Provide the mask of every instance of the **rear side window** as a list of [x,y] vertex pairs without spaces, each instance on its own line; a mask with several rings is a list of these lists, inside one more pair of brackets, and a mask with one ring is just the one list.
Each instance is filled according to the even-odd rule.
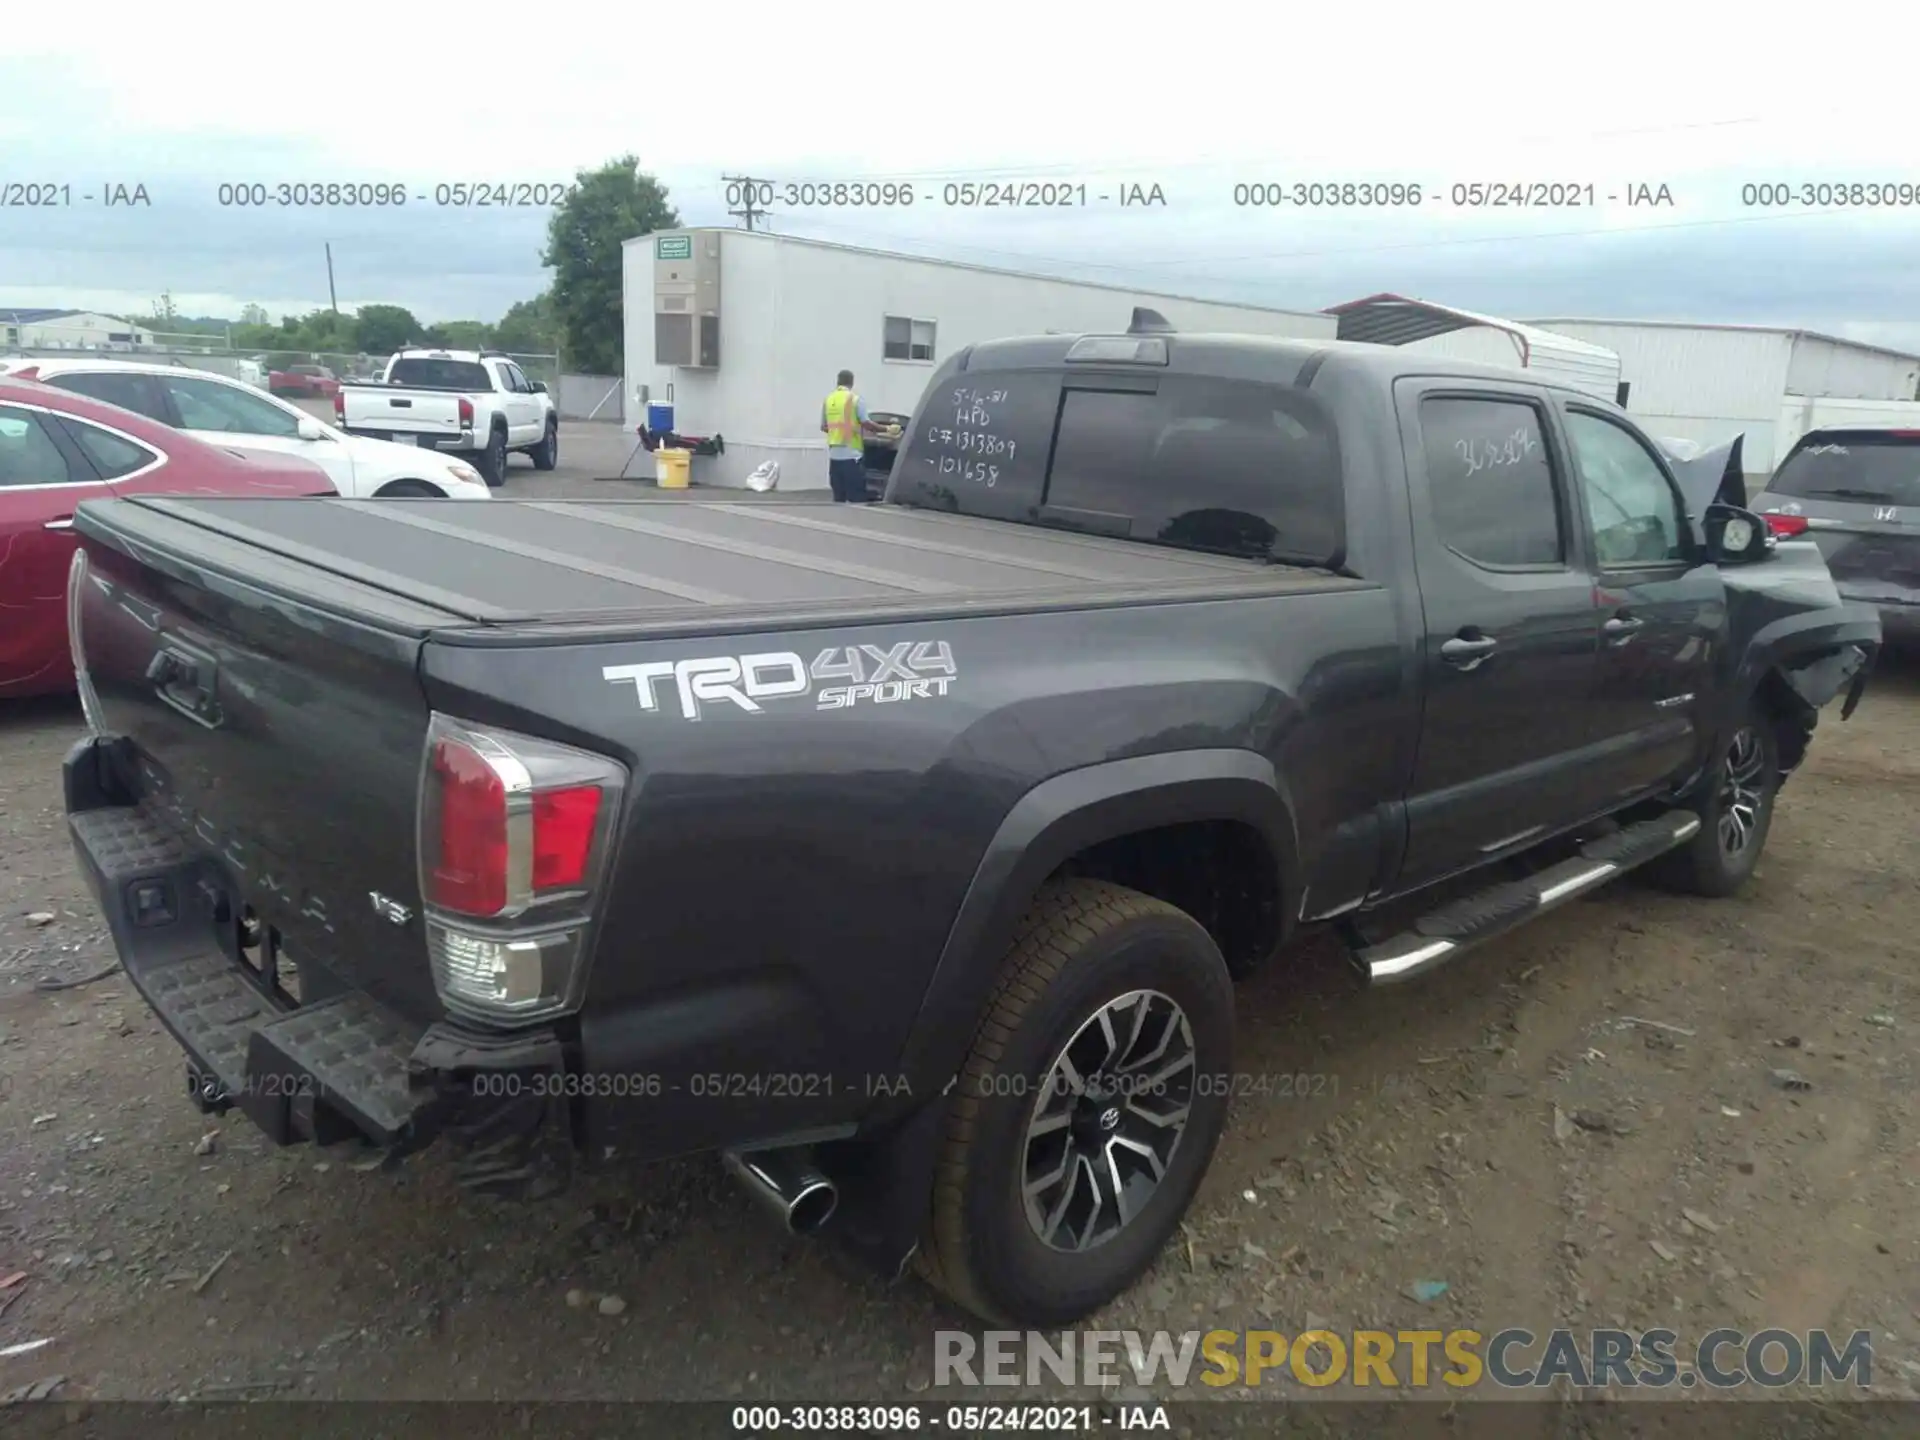
[[62,483],[82,478],[71,474],[65,457],[45,427],[47,416],[25,409],[0,404],[0,489]]
[[1337,565],[1344,557],[1345,496],[1333,424],[1312,396],[1289,387],[1187,375],[1164,375],[1128,388],[1098,388],[1100,380],[1077,376],[1065,387],[1058,372],[960,373],[931,388],[901,467],[894,499],[1004,518],[1029,520],[1205,551],[1316,565]]
[[148,465],[160,457],[147,448],[72,416],[64,416],[63,420],[68,433],[104,479],[111,480],[120,478]]
[[1562,564],[1564,557],[1563,532],[1554,475],[1537,408],[1528,402],[1501,399],[1433,397],[1420,402],[1420,423],[1432,510],[1438,535],[1449,548],[1469,561],[1499,567]]
[[1773,495],[1894,506],[1920,505],[1920,434],[1884,432],[1832,431],[1805,436],[1765,487]]
[[49,376],[45,383],[75,393],[83,394],[151,418],[165,424],[171,424],[160,394],[148,376],[136,373],[103,371],[63,374]]
[[495,388],[487,371],[480,363],[426,358],[408,358],[393,362],[388,376],[389,382],[396,385],[452,389],[467,391],[491,391]]

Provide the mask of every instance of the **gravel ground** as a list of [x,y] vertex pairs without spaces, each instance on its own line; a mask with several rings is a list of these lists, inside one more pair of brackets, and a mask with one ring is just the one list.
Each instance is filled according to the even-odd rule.
[[[1676,899],[1628,879],[1412,987],[1367,995],[1324,939],[1242,988],[1239,1060],[1258,1088],[1242,1098],[1182,1240],[1095,1324],[1102,1328],[1478,1328],[1667,1324],[1689,1337],[1719,1325],[1874,1331],[1876,1392],[1908,1395],[1920,1368],[1920,1153],[1911,1102],[1920,1062],[1920,896],[1911,865],[1920,787],[1920,663],[1888,665],[1849,725],[1829,717],[1783,797],[1759,876],[1734,902]],[[356,1147],[275,1149],[236,1114],[209,1123],[184,1100],[180,1053],[120,975],[54,992],[36,982],[92,976],[113,959],[103,925],[77,876],[61,819],[57,762],[81,727],[65,702],[0,707],[0,1346],[52,1336],[54,1345],[0,1362],[0,1392],[59,1375],[61,1397],[286,1396],[404,1399],[906,1399],[926,1391],[936,1329],[968,1325],[912,1280],[890,1289],[829,1249],[779,1236],[710,1160],[598,1176],[555,1201],[507,1207],[458,1194],[435,1151],[390,1168]]]

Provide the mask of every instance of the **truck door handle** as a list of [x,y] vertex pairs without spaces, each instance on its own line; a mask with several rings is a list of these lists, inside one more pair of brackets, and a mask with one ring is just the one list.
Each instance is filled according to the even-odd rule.
[[1627,616],[1616,616],[1607,620],[1603,625],[1603,633],[1616,643],[1621,643],[1643,628],[1645,622],[1639,618]]
[[1473,670],[1497,648],[1497,640],[1483,635],[1463,633],[1445,641],[1440,648],[1443,660],[1461,670]]
[[51,531],[67,531],[72,529],[73,521],[72,516],[65,516],[45,522],[43,529]]

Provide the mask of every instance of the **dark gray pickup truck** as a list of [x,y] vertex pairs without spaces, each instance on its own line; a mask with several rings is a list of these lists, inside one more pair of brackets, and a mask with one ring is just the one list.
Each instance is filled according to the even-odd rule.
[[187,1052],[189,1092],[205,1108],[239,1107],[278,1141],[447,1142],[466,1184],[540,1194],[581,1164],[713,1150],[794,1229],[836,1237],[895,1276],[916,1256],[924,1276],[982,1316],[1041,1325],[1085,1315],[1135,1280],[1173,1231],[1207,1167],[1235,1090],[1232,979],[1279,954],[1305,925],[1339,926],[1366,981],[1404,981],[1638,865],[1693,893],[1728,895],[1753,872],[1783,775],[1800,763],[1823,705],[1856,702],[1881,640],[1876,615],[1841,602],[1817,551],[1716,500],[1722,475],[1675,470],[1619,410],[1526,376],[1361,345],[1151,332],[982,343],[937,370],[903,440],[884,503],[859,508],[745,495],[596,503],[132,499],[82,505],[70,605],[90,735],[65,761],[71,834],[132,979]]

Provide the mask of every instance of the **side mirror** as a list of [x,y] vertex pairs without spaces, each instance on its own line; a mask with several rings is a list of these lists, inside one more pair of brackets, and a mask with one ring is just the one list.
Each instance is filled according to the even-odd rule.
[[297,433],[300,439],[306,441],[322,441],[331,438],[324,426],[317,420],[311,417],[304,417],[298,422]]
[[539,393],[548,393],[548,388],[545,382],[534,381],[530,383],[533,391]]
[[1703,523],[1709,558],[1719,565],[1745,565],[1765,559],[1773,552],[1776,542],[1764,520],[1752,511],[1729,505],[1714,505],[1704,514]]

